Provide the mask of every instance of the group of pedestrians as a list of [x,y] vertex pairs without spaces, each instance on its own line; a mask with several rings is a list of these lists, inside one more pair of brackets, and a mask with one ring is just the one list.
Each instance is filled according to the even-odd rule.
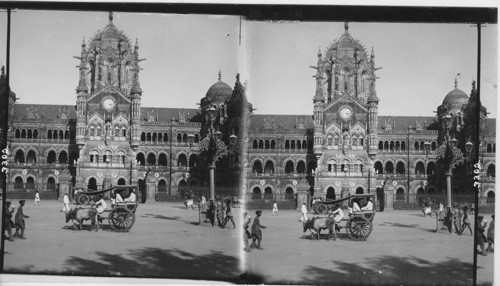
[[[210,199],[208,203],[206,210],[206,216],[210,221],[213,228],[215,225],[215,221],[217,221],[217,226],[222,227],[220,228],[225,228],[229,221],[231,222],[234,228],[236,228],[233,216],[232,203],[230,199],[226,199],[224,200],[216,196],[214,200]],[[204,207],[203,203],[201,207]]]
[[[250,215],[245,211],[243,214],[243,239],[245,247],[244,250],[249,253],[253,248],[257,249],[262,250],[261,244],[262,238],[262,228],[267,228],[260,224],[260,218],[262,214],[262,211],[258,210],[255,212],[256,216],[254,220],[251,227],[251,231],[249,231],[249,227],[252,220]],[[249,239],[253,239],[251,245],[249,245]]]
[[[9,241],[13,242],[14,238],[25,239],[27,238],[24,236],[25,228],[25,223],[24,219],[30,217],[24,214],[23,208],[25,204],[25,200],[19,200],[19,206],[16,213],[14,217],[14,222],[12,219],[13,214],[15,210],[15,208],[9,200],[5,202],[4,214],[3,218],[4,230],[7,231]],[[15,232],[12,236],[12,229],[15,228]]]

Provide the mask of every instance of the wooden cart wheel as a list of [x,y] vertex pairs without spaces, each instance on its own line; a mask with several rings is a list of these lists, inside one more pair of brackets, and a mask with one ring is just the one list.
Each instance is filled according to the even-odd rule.
[[319,205],[318,205],[317,209],[318,213],[323,215],[327,213],[327,209],[328,209],[326,205],[321,204]]
[[354,240],[365,240],[370,234],[372,230],[372,224],[369,220],[364,217],[360,216],[354,216],[347,222],[346,226],[346,230],[349,237]]
[[313,212],[314,214],[318,214],[318,208],[317,210],[318,206],[319,205],[313,205]]
[[89,203],[90,200],[88,196],[84,194],[80,194],[77,198],[76,201],[77,199],[77,204],[81,205],[85,205]]
[[131,211],[126,208],[116,208],[112,210],[111,211],[109,215],[109,223],[112,229],[119,232],[126,232],[130,230],[133,225],[135,221],[135,214]]

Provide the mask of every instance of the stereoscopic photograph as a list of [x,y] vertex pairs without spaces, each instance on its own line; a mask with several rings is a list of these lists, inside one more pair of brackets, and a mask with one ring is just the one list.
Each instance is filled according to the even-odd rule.
[[[471,11],[473,20],[458,19],[451,9],[451,20],[419,19],[407,8],[408,19],[367,17],[333,14],[329,16],[307,7],[266,11],[264,6],[240,6],[238,12],[222,7],[217,14],[211,5],[188,13],[190,5],[171,12],[146,6],[138,12],[110,5],[109,9],[79,10],[4,8],[0,14],[1,110],[2,185],[3,277],[45,275],[68,279],[134,279],[140,282],[148,278],[162,278],[154,283],[171,283],[173,279],[198,284],[209,283],[327,285],[494,285],[494,251],[498,36],[495,8]],[[417,10],[424,16],[448,10],[430,8]]]

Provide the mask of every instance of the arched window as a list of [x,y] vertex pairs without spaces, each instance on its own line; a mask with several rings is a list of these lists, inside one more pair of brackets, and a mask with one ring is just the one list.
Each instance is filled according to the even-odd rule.
[[390,148],[388,148],[392,151],[394,151],[395,148],[394,141],[390,141]]
[[187,135],[188,134],[184,133],[182,139],[183,143],[187,143],[188,142]]
[[64,139],[64,135],[63,130],[59,130],[59,139],[62,139],[60,140]]
[[25,163],[25,156],[23,151],[22,150],[18,150],[16,153],[15,158],[15,162],[18,163]]
[[253,149],[257,149],[258,148],[258,144],[257,140],[253,140]]
[[304,161],[299,161],[297,164],[296,168],[296,172],[300,174],[304,174],[306,171],[306,166]]
[[144,142],[146,141],[146,136],[145,132],[142,132],[141,135],[141,141]]
[[403,188],[398,188],[396,192],[396,201],[404,201],[405,197],[405,192]]
[[155,142],[157,141],[157,134],[155,131],[152,135],[152,141]]
[[363,194],[364,193],[364,189],[362,187],[358,187],[356,190],[356,194]]
[[271,187],[267,187],[265,188],[264,199],[268,200],[273,199],[272,187],[271,189]]
[[416,141],[414,144],[414,148],[417,152],[419,149],[419,142]]
[[146,140],[147,142],[151,142],[152,141],[151,132],[148,132],[146,136]]
[[187,166],[187,158],[185,154],[180,154],[177,161],[177,166],[182,168],[186,168]]
[[56,188],[56,186],[55,179],[53,177],[49,177],[47,180],[47,184],[46,188],[50,190],[52,190]]
[[387,163],[386,161],[385,170],[386,174],[393,174],[394,172],[394,166],[392,162],[388,161]]
[[258,149],[264,149],[264,141],[263,140],[259,140],[259,144]]
[[35,182],[33,177],[27,177],[26,184],[26,189],[35,189]]
[[492,145],[493,144],[489,143],[487,145],[487,152],[490,153],[492,152]]
[[434,173],[435,163],[431,161],[431,163],[430,161],[427,165],[427,175],[433,175]]
[[416,165],[415,170],[415,174],[419,175],[424,174],[425,174],[425,167],[423,162],[419,161]]
[[138,163],[140,166],[144,166],[145,164],[145,158],[143,153],[138,153],[136,156],[136,161],[138,161]]
[[275,140],[271,140],[271,147],[270,145],[271,149],[275,149],[276,145]]
[[[15,138],[19,138],[21,137],[20,130],[18,129],[16,129],[15,134]],[[50,135],[51,138],[52,135],[52,134],[50,130],[48,132],[48,137],[49,137],[49,133]],[[50,138],[49,138],[47,139],[52,139]]]
[[389,143],[390,142],[386,141],[384,143],[384,150],[389,150]]
[[291,187],[287,187],[285,191],[285,200],[292,200],[294,197],[294,193],[292,188]]
[[21,138],[26,138],[26,130],[24,129],[22,129],[21,134]]
[[264,173],[269,174],[275,173],[274,172],[274,165],[272,161],[270,160],[268,160],[265,164],[264,169]]
[[38,138],[38,130],[35,129],[33,132],[33,138],[36,139]]
[[252,167],[252,173],[255,173],[259,174],[263,172],[262,164],[259,160],[255,161]]
[[378,149],[381,150],[383,150],[383,142],[381,141],[379,141]]
[[493,191],[489,191],[487,194],[486,203],[495,203],[495,192]]
[[151,154],[148,154],[147,160],[147,164],[148,166],[152,166],[156,165],[156,157],[154,153],[149,153]]
[[375,162],[374,167],[376,175],[377,174],[383,174],[383,166],[381,162],[380,161],[376,161],[378,162]]
[[297,149],[302,149],[301,146],[301,141],[299,140],[297,140]]
[[290,141],[289,140],[285,140],[285,149],[290,149]]
[[290,142],[291,146],[290,144],[290,149],[295,149],[295,140],[291,140],[291,144]]
[[89,189],[87,190],[97,190],[97,182],[95,178],[93,177],[91,177],[88,182],[87,188]]
[[56,163],[56,155],[55,151],[51,150],[51,152],[50,150],[47,156],[47,163],[50,164]]
[[190,154],[189,163],[189,167],[191,168],[195,168],[197,165],[198,158],[196,154],[192,154],[191,156]]
[[302,149],[307,149],[307,141],[305,140],[303,140],[302,145]]
[[328,187],[326,195],[326,198],[329,199],[335,200],[336,199],[335,190],[333,187]]
[[180,143],[182,142],[182,134],[178,133],[177,138],[177,142]]
[[490,177],[495,177],[495,166],[494,164],[490,164],[487,169],[487,176]]
[[406,144],[403,140],[401,143],[401,149],[402,151],[406,150]]
[[437,145],[436,141],[432,141],[431,146],[431,148],[432,150],[436,150],[437,146]]
[[167,185],[165,180],[164,179],[160,179],[162,180],[159,180],[158,185],[158,192],[167,192]]
[[58,162],[61,164],[67,164],[68,162],[68,156],[66,152],[67,151],[61,151],[59,155]]
[[118,178],[117,185],[126,185],[126,182],[124,178],[120,178],[119,180]]
[[159,166],[167,166],[168,164],[168,162],[166,154],[162,153],[159,155],[158,162]]
[[289,160],[289,161],[286,162],[285,169],[285,173],[289,174],[293,173],[294,165],[293,167],[293,162]]
[[27,134],[27,138],[30,139],[33,137],[32,134],[32,130],[30,129],[28,129]]
[[36,155],[34,150],[30,150],[27,155],[26,162],[29,163],[36,163]]
[[169,138],[168,134],[166,133],[164,133],[163,138],[164,142],[168,142]]
[[405,166],[403,162],[399,161],[398,163],[397,161],[396,168],[396,174],[405,174]]
[[22,178],[22,177],[19,176],[15,178],[14,189],[23,189],[24,187],[24,182]]
[[70,135],[69,137],[69,130],[66,130],[64,133],[64,139],[69,139]]
[[257,200],[261,199],[261,189],[258,187],[254,187],[253,191],[252,192],[252,199]]

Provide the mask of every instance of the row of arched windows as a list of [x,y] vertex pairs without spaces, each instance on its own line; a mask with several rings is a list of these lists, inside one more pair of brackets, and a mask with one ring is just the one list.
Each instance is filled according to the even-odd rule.
[[[115,137],[126,137],[127,135],[127,127],[123,126],[119,127],[120,126],[115,126],[112,130],[112,135]],[[89,135],[92,136],[104,136],[106,135],[104,131],[100,125],[94,126],[93,125],[89,127]]]
[[[141,166],[168,166],[169,163],[167,155],[164,153],[160,153],[158,157],[153,153],[149,153],[146,158],[142,152],[139,152],[136,156],[137,163]],[[182,153],[178,157],[176,163],[177,167],[184,168],[188,167],[188,162],[186,154]],[[198,162],[198,156],[195,154],[191,154],[189,158],[189,167],[192,168],[196,167]]]
[[[378,148],[379,150],[383,151],[402,151],[406,150],[406,142],[404,141],[379,141]],[[414,150],[419,151],[425,151],[425,141],[415,141],[414,144]],[[436,150],[437,148],[437,141],[433,141],[428,143],[432,144],[430,146],[430,150]]]
[[[258,140],[254,139],[253,142],[252,148],[255,149],[276,149],[276,142],[274,139],[268,140],[269,139],[263,140]],[[300,150],[301,149],[306,150],[308,145],[306,140],[287,140],[289,139],[285,140],[283,148],[288,150],[289,149],[296,149]]]
[[[364,146],[364,139],[361,134],[358,138],[356,135],[351,135],[353,136],[344,140],[343,145],[348,146]],[[338,146],[340,143],[340,138],[337,134],[333,137],[329,136],[327,138],[327,145],[332,146]]]
[[[274,199],[273,189],[269,186],[265,188],[264,187],[264,192],[262,195],[262,189],[257,186],[252,189],[252,199],[256,200],[261,199],[270,199],[268,200]],[[286,200],[290,200],[294,198],[294,192],[293,188],[289,187],[288,186],[285,190],[284,199]]]
[[496,143],[488,143],[486,147],[486,152],[489,153],[496,153]]
[[[19,163],[27,163],[32,164],[37,163],[37,156],[35,150],[29,150],[26,156],[23,150],[20,149],[16,151],[14,158],[14,162]],[[68,153],[64,150],[60,151],[58,155],[54,150],[50,150],[47,154],[46,163],[51,164],[59,163],[60,164],[66,164],[69,162]],[[75,151],[72,159],[76,159],[78,155]]]
[[15,132],[15,138],[20,138],[37,139],[38,137],[38,130],[34,129],[35,130],[29,129],[16,129]]
[[[273,161],[271,160],[267,160],[263,165],[261,161],[257,160],[253,163],[252,168],[252,173],[257,174],[271,174],[275,173],[275,165]],[[294,164],[291,160],[288,160],[285,165],[285,173],[290,174],[296,173],[299,174],[305,174],[307,170],[308,171],[310,171],[306,168],[306,164],[305,161],[301,160],[300,159],[297,163],[295,167]],[[310,168],[315,168],[311,164]]]
[[[37,129],[16,129],[15,132],[14,136],[15,138],[30,139],[39,139],[39,133]],[[58,140],[63,140],[70,139],[70,135],[74,135],[68,130],[48,130],[47,133],[47,139]]]
[[[141,135],[141,141],[144,142],[168,142],[169,138],[169,136],[167,132],[142,132]],[[176,138],[178,143],[188,143],[189,134],[185,133],[177,133],[177,138]],[[193,138],[194,142],[194,143],[198,143],[200,139],[199,134],[195,133]]]
[[[21,189],[35,189],[35,188],[39,189],[35,184],[35,178],[31,176],[27,177],[25,182],[21,176],[17,176],[14,180],[14,189],[18,190]],[[56,188],[56,182],[54,178],[52,177],[48,177],[46,181],[46,184],[45,189],[50,190],[52,190]]]
[[[389,161],[385,163],[385,167],[380,161],[376,161],[374,165],[375,173],[378,174],[405,174],[407,170],[404,162],[398,161],[394,167],[393,162]],[[425,174],[430,175],[434,174],[435,168],[435,162],[429,161],[426,169],[423,162],[420,161],[416,163],[414,170],[414,174],[421,175]]]

